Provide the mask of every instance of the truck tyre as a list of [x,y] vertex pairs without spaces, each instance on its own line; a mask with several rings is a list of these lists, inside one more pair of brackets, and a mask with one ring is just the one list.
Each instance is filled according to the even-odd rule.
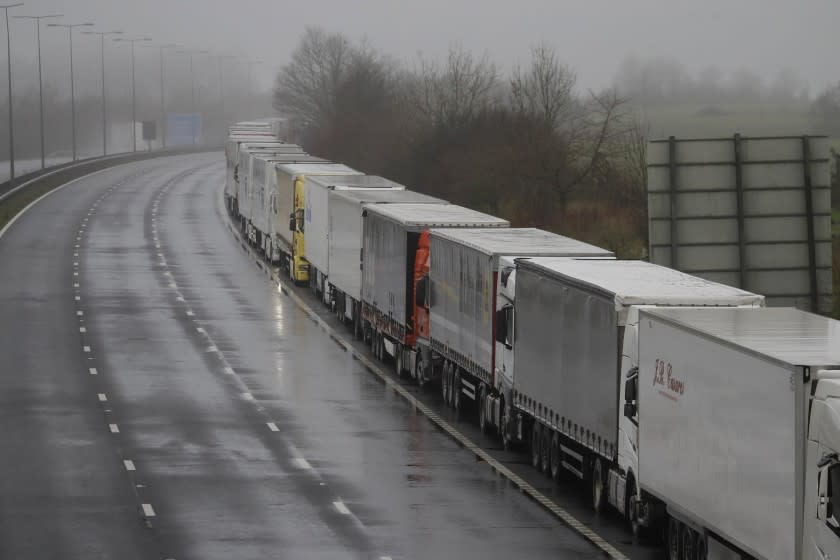
[[559,434],[555,431],[552,435],[550,449],[550,474],[552,479],[556,481],[559,480],[561,473],[561,454]]
[[637,520],[635,512],[631,510],[633,503],[633,498],[637,495],[637,490],[632,472],[630,472],[627,477],[625,495],[625,516],[628,521],[631,531],[634,537],[639,537],[642,530],[642,526]]
[[448,384],[449,366],[449,362],[445,361],[443,366],[441,378],[441,387],[442,397],[445,405],[449,406]]
[[549,476],[551,472],[550,467],[550,450],[553,430],[545,425],[542,430],[541,444],[540,448],[541,466],[540,470],[544,473]]
[[454,376],[452,387],[452,399],[453,407],[456,412],[456,417],[460,418],[460,414],[462,410],[461,393],[461,379],[459,367],[455,366],[454,369],[456,370]]
[[401,344],[397,343],[395,346],[395,368],[396,374],[398,378],[402,378],[404,369],[403,366],[403,348]]
[[604,507],[606,495],[605,473],[602,462],[600,458],[596,458],[593,464],[591,476],[591,493],[593,509],[597,513],[601,513]]
[[534,422],[531,431],[531,461],[532,465],[535,469],[539,470],[541,466],[540,453],[541,431],[541,424]]
[[362,338],[362,331],[360,319],[358,313],[354,311],[353,324],[353,329],[354,339],[359,340]]
[[511,450],[513,442],[511,435],[512,426],[510,424],[511,415],[509,407],[506,406],[504,402],[502,402],[500,407],[501,411],[501,417],[499,423],[499,430],[503,448],[506,451]]
[[683,524],[681,536],[682,553],[681,560],[696,560],[696,532],[687,525]]
[[484,384],[482,383],[479,389],[477,403],[479,410],[479,425],[481,434],[486,436],[488,429],[488,425],[486,409],[486,389]]
[[666,546],[667,546],[666,553],[668,560],[681,560],[680,534],[681,530],[681,523],[673,517],[669,517],[668,522]]

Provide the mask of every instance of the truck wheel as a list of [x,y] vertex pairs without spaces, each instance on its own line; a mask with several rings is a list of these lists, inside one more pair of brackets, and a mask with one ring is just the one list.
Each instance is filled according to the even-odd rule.
[[541,466],[540,453],[541,431],[541,424],[534,422],[531,431],[531,461],[532,465],[535,469],[539,470]]
[[554,432],[551,439],[550,452],[550,470],[551,478],[556,481],[560,478],[561,472],[561,454],[559,433]]
[[625,495],[625,517],[629,523],[630,529],[634,537],[639,537],[643,528],[636,516],[635,512],[631,511],[633,504],[633,500],[637,493],[634,476],[631,472],[627,477]]
[[452,386],[452,398],[453,406],[459,418],[461,411],[462,407],[461,396],[461,380],[460,371],[456,369]]
[[499,430],[503,448],[506,451],[511,450],[513,442],[510,432],[513,427],[509,425],[511,416],[509,408],[502,402],[501,409],[501,417],[499,423]]
[[448,383],[449,371],[449,365],[448,361],[444,363],[441,378],[441,388],[443,400],[445,405],[449,405]]
[[605,488],[605,474],[602,463],[601,458],[596,458],[594,461],[591,475],[592,501],[593,508],[596,513],[600,513],[603,509],[605,502],[606,495]]
[[667,534],[667,556],[668,560],[681,560],[680,535],[681,527],[681,523],[672,517],[669,516]]
[[403,349],[401,344],[397,343],[395,346],[395,355],[396,353],[395,362],[395,368],[396,374],[398,378],[402,378],[403,374]]
[[695,560],[696,556],[696,533],[689,526],[684,524],[682,528],[681,540],[682,550],[682,560]]
[[486,408],[486,392],[485,385],[482,383],[479,389],[477,403],[479,411],[479,424],[481,435],[487,435],[488,427]]
[[548,476],[550,476],[550,451],[552,435],[553,430],[547,426],[543,426],[542,432],[540,452],[541,458],[541,466],[540,470]]

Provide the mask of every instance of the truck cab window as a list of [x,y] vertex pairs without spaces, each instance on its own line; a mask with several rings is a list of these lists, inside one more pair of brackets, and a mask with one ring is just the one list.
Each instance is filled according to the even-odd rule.
[[[840,463],[836,463],[827,469],[828,482],[827,491],[827,500],[826,523],[835,535],[840,536]],[[837,491],[837,500],[833,495]]]

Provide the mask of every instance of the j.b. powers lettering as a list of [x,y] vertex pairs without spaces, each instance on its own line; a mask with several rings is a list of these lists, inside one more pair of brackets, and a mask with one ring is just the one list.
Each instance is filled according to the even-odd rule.
[[665,389],[659,391],[662,395],[675,401],[684,393],[685,385],[683,381],[673,376],[672,365],[657,358],[655,362],[653,381],[653,387],[659,386]]

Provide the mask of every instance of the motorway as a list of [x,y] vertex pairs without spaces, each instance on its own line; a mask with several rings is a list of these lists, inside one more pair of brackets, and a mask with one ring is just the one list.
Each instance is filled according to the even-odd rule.
[[[348,350],[364,351],[358,343],[340,342],[323,327],[326,322],[351,339],[322,308],[317,322],[301,305],[318,306],[303,289],[293,298],[281,292],[232,234],[218,200],[225,167],[222,153],[160,158],[118,166],[80,179],[44,198],[13,223],[0,239],[0,410],[5,428],[0,434],[0,558],[240,559],[275,558],[486,558],[605,558],[605,554],[441,430]],[[506,453],[469,422],[458,422],[442,407],[437,395],[394,381],[460,431],[619,551],[617,557],[657,558],[655,546],[636,543],[614,515],[594,516],[575,484],[556,485],[530,469],[524,454]]]

